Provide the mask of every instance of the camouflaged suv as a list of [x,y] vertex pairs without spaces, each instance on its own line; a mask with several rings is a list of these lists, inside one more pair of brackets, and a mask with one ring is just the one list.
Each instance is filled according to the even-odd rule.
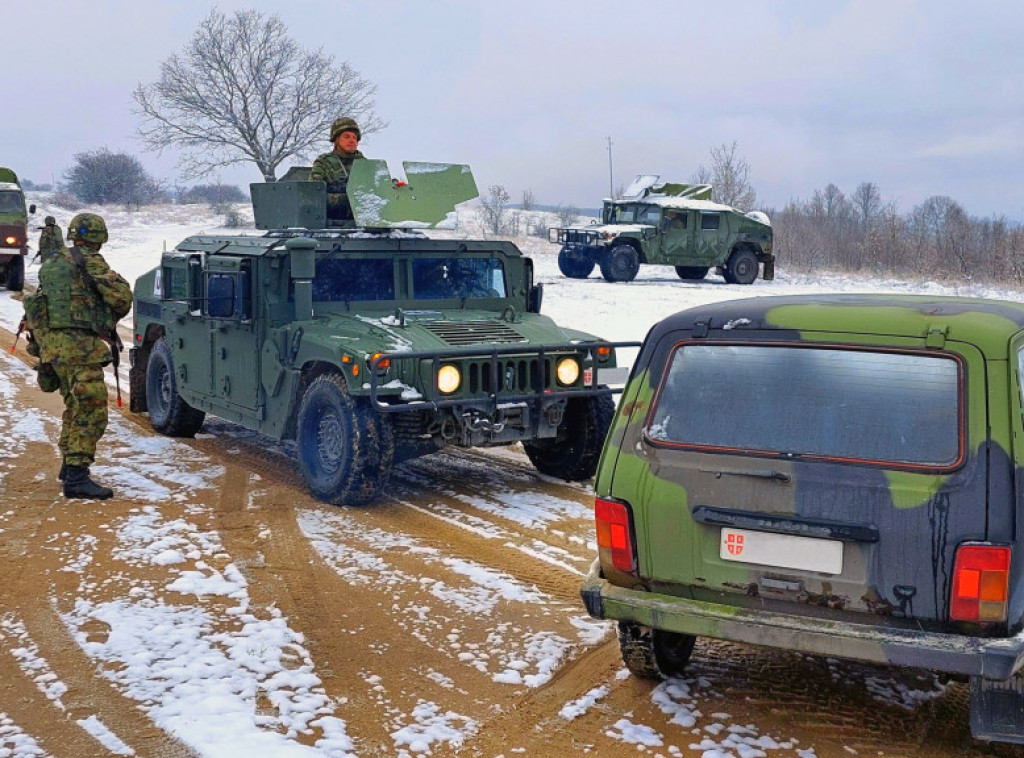
[[630,671],[641,676],[675,675],[687,664],[697,635],[830,656],[928,669],[971,678],[971,732],[980,739],[1024,743],[1024,544],[1018,545],[1024,526],[1024,303],[917,296],[826,295],[748,299],[699,307],[673,315],[651,330],[634,367],[605,446],[595,483],[598,556],[581,592],[592,617],[618,620],[622,656]]

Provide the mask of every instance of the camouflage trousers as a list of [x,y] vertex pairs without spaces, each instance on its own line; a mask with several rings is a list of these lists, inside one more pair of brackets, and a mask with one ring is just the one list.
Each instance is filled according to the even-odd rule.
[[64,463],[75,466],[88,466],[93,463],[97,444],[106,429],[108,418],[108,396],[101,365],[74,365],[54,364],[60,383],[60,391],[65,403],[59,447]]

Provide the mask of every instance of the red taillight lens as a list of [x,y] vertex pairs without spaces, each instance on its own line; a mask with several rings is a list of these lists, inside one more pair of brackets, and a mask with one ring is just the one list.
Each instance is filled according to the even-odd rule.
[[600,498],[595,498],[595,515],[598,547],[600,552],[609,551],[612,564],[615,568],[632,573],[635,572],[635,566],[629,509],[624,503]]
[[1010,562],[1010,548],[990,545],[960,545],[956,554],[950,612],[950,620],[988,622],[1006,620],[1007,613],[1008,582]]

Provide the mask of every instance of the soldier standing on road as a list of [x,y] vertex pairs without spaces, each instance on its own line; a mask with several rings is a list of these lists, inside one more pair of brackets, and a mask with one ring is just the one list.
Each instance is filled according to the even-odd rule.
[[44,263],[51,257],[63,248],[62,232],[60,228],[57,224],[53,216],[45,216],[44,225],[41,231],[38,244],[38,253],[40,260],[40,264]]
[[314,163],[310,175],[310,180],[324,181],[327,185],[327,218],[337,220],[351,220],[353,216],[346,190],[349,175],[354,159],[366,157],[358,150],[358,144],[361,138],[361,132],[356,121],[348,117],[340,117],[333,122],[330,131],[330,140],[334,145],[334,150],[318,157]]
[[46,298],[47,326],[38,336],[41,362],[52,364],[60,383],[59,388],[65,404],[59,446],[62,459],[61,474],[64,495],[69,498],[107,499],[113,495],[112,489],[97,484],[90,478],[89,467],[94,461],[96,446],[107,425],[107,392],[102,368],[113,360],[111,343],[116,343],[116,323],[128,313],[132,304],[132,291],[127,281],[109,267],[99,252],[108,235],[104,220],[98,215],[83,212],[72,219],[67,238],[75,245],[71,249],[62,246],[43,264],[39,274],[40,289]]

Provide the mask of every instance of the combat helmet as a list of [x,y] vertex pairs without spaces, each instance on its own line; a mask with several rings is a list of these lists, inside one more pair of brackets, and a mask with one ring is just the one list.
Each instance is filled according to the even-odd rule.
[[342,132],[349,131],[354,131],[358,139],[361,139],[361,131],[356,121],[350,117],[340,117],[333,122],[330,129],[330,135],[329,140],[333,143]]
[[67,236],[68,240],[74,242],[85,242],[98,246],[107,242],[108,238],[107,228],[102,217],[92,213],[82,213],[75,216],[70,223]]

